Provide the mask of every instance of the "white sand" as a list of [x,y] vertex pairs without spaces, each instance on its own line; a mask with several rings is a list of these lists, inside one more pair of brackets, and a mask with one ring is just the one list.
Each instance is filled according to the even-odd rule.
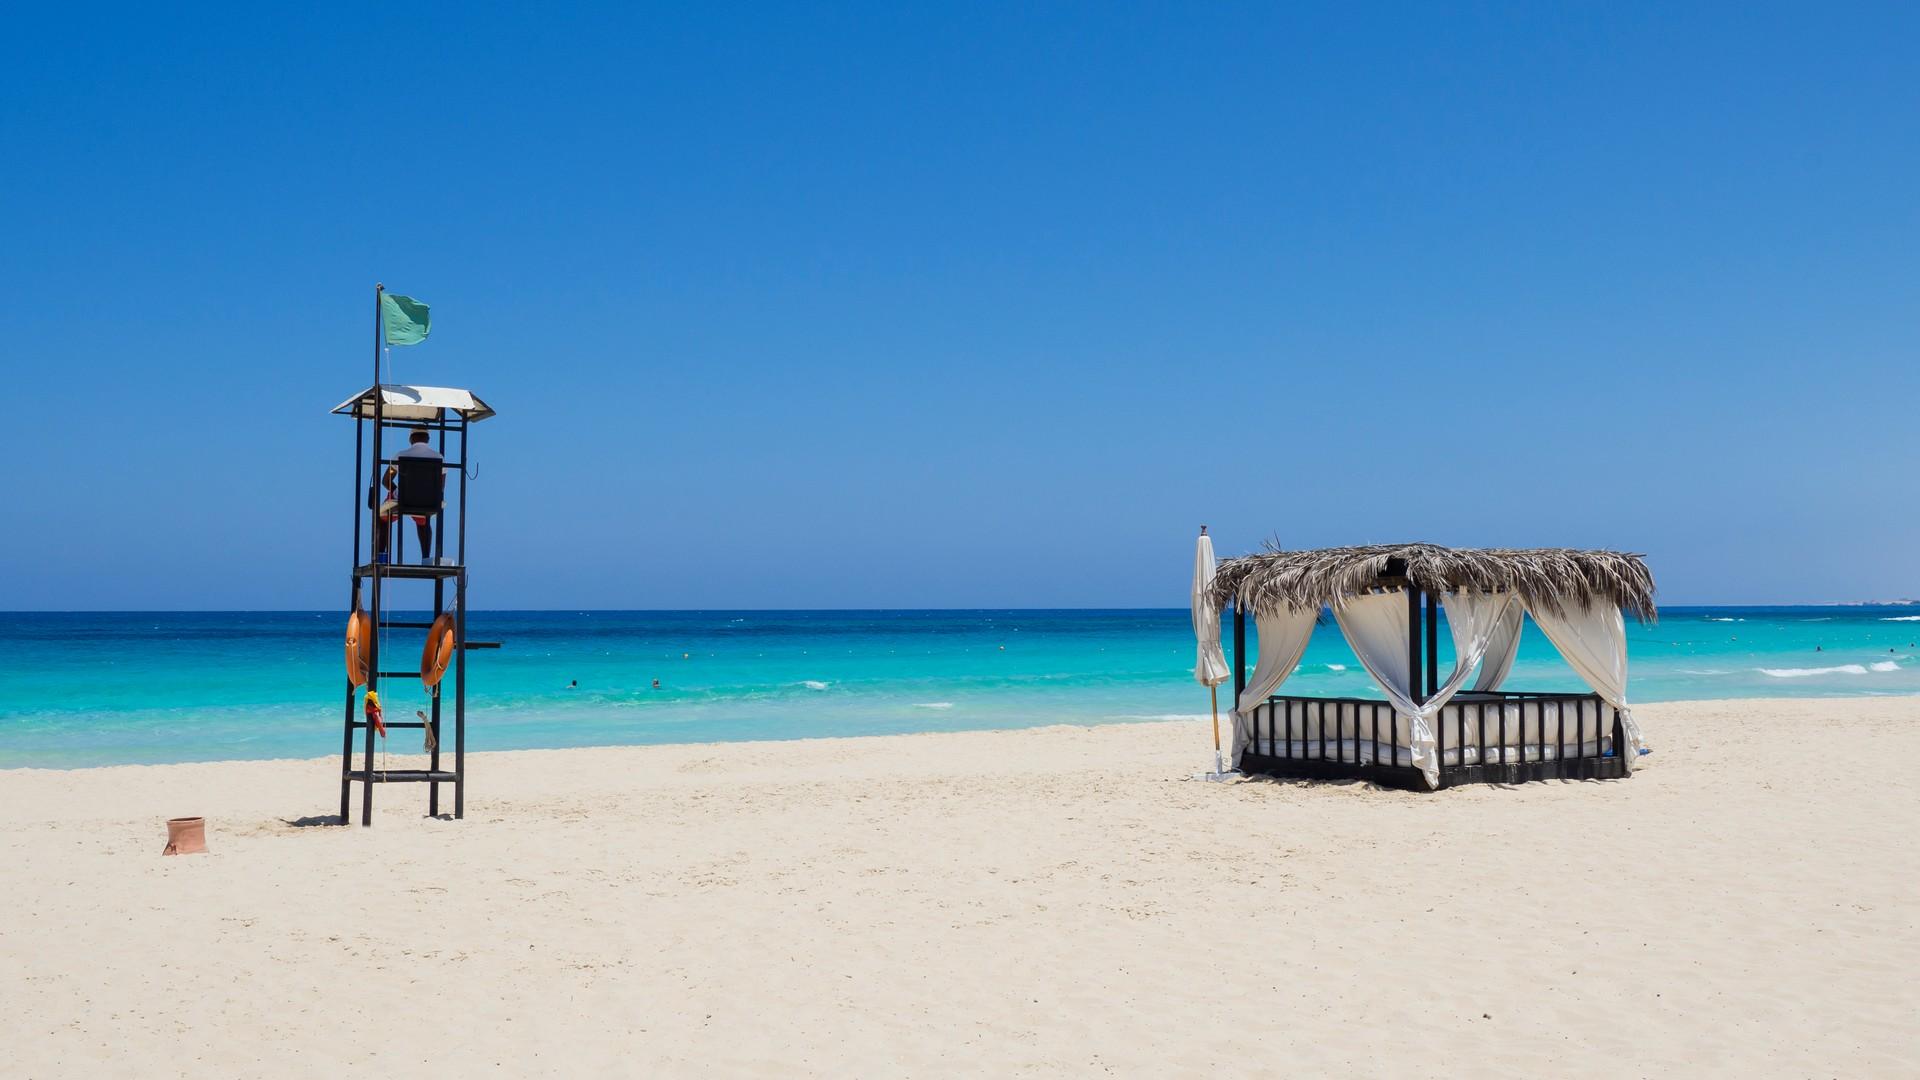
[[[10,1076],[338,1076],[343,1065],[395,1075],[653,1074],[1327,1074],[1912,1076],[1920,1073],[1919,700],[1857,700],[1650,705],[1639,712],[1657,753],[1633,780],[1407,794],[1348,784],[1183,782],[1209,759],[1202,725],[1168,724],[775,743],[475,755],[466,821],[423,820],[424,788],[381,788],[375,829],[294,826],[289,820],[331,813],[338,795],[335,760],[0,773],[0,1073]],[[165,817],[208,816],[211,855],[161,859]]]

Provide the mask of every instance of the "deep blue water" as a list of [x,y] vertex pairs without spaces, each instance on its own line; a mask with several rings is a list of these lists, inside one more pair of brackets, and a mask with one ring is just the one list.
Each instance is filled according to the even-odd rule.
[[[474,612],[469,637],[504,641],[503,649],[469,652],[469,748],[474,750],[786,738],[1107,722],[1204,715],[1207,692],[1192,681],[1193,643],[1186,611]],[[224,613],[12,613],[0,619],[0,768],[322,756],[338,750],[344,697],[341,612],[228,612]],[[1668,608],[1656,626],[1631,626],[1631,697],[1640,701],[1768,696],[1920,694],[1920,608]],[[1371,684],[1330,621],[1320,628],[1289,690],[1366,696]],[[1531,625],[1508,687],[1581,690],[1581,686]],[[382,686],[389,718],[404,718],[427,701],[418,681],[389,679]],[[423,633],[393,630],[386,667],[416,664]],[[393,752],[418,751],[418,733],[394,732]]]

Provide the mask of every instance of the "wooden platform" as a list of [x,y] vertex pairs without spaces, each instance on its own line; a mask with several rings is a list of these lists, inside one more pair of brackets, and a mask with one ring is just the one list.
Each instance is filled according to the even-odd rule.
[[444,579],[456,577],[465,570],[463,565],[382,564],[370,563],[356,567],[352,575],[357,578],[368,578],[377,574],[384,579]]

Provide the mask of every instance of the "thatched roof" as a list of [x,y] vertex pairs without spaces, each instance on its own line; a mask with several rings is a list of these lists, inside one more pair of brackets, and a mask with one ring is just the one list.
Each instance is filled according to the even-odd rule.
[[1293,551],[1273,550],[1222,561],[1217,568],[1213,594],[1222,607],[1238,601],[1243,610],[1271,612],[1283,607],[1316,609],[1376,588],[1410,585],[1426,591],[1515,592],[1529,608],[1553,611],[1589,607],[1597,602],[1618,607],[1646,623],[1655,620],[1654,581],[1642,555],[1603,550],[1545,549],[1455,549],[1424,543]]

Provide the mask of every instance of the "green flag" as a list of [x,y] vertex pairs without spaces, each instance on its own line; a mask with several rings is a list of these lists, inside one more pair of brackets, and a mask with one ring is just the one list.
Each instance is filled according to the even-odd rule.
[[388,345],[409,345],[419,343],[428,336],[430,328],[430,313],[428,304],[409,297],[390,293],[382,293],[382,308],[385,331],[385,340]]

